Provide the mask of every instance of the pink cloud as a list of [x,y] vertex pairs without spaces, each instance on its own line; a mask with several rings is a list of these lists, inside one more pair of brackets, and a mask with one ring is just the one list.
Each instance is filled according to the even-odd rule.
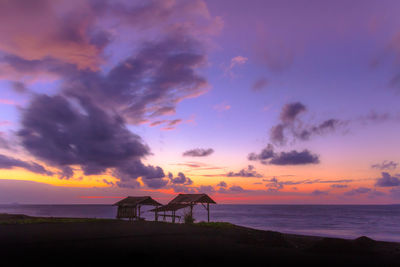
[[71,10],[66,1],[60,5],[66,10],[56,10],[55,2],[42,0],[34,3],[27,1],[10,1],[2,2],[0,8],[0,32],[2,32],[2,41],[0,44],[0,49],[8,54],[12,54],[27,60],[40,60],[49,57],[68,63],[74,64],[83,69],[85,68],[96,69],[100,61],[99,55],[100,49],[91,43],[86,33],[93,19],[93,17],[85,4],[79,4],[78,8],[75,1],[74,13],[69,13]]

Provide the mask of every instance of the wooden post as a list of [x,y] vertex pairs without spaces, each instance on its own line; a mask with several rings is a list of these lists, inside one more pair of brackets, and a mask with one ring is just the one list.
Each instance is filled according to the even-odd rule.
[[210,218],[209,209],[209,203],[207,203],[207,212],[208,218],[208,222],[210,222]]
[[[155,211],[155,221],[158,221],[158,214],[157,210]],[[158,209],[158,206],[156,206],[156,209],[157,209]]]
[[172,222],[175,223],[175,211],[172,211]]
[[140,215],[140,209],[141,207],[142,206],[138,205],[138,219],[137,217],[138,221],[140,218],[141,213]]
[[193,203],[190,203],[190,214],[193,219]]

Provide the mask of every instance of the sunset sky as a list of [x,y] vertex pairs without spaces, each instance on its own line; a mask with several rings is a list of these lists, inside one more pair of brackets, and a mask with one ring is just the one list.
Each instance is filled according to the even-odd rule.
[[68,0],[0,0],[0,203],[114,203],[118,197],[149,195],[165,203],[179,193],[208,193],[219,203],[308,204],[388,204],[400,202],[400,30],[399,1],[241,0],[144,1]]

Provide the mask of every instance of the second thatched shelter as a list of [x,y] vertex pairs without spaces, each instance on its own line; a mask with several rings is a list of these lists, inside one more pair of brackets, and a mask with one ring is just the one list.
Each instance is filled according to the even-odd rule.
[[127,218],[130,220],[136,219],[140,219],[140,213],[141,206],[145,205],[156,206],[156,209],[158,206],[162,206],[162,204],[156,201],[149,196],[128,196],[113,205],[118,206],[117,217],[119,219],[123,218]]
[[[206,194],[202,193],[203,194],[180,194],[177,196],[166,205],[156,208],[150,211],[155,212],[156,220],[158,216],[158,212],[164,212],[164,216],[172,217],[172,221],[175,222],[175,217],[180,217],[176,215],[176,211],[186,207],[190,207],[190,216],[193,217],[193,207],[197,204],[201,204],[207,211],[207,218],[208,222],[210,221],[209,204],[215,204],[217,203]],[[165,212],[167,211],[171,211],[172,215],[166,215]]]

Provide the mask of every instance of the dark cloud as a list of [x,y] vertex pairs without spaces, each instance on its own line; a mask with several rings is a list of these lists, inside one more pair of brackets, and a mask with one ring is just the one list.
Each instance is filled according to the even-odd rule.
[[[159,124],[164,123],[166,131],[175,127],[183,121],[179,119],[168,120],[157,117],[174,114],[178,103],[184,99],[201,95],[207,88],[208,82],[199,71],[206,63],[205,37],[220,21],[211,17],[205,4],[201,2],[163,1],[157,0],[139,4],[126,1],[83,1],[78,5],[65,2],[65,9],[55,10],[51,1],[44,0],[36,5],[18,1],[21,6],[16,8],[16,1],[5,3],[0,11],[1,29],[8,28],[0,45],[0,67],[8,72],[14,91],[25,92],[24,83],[37,77],[55,79],[60,86],[53,96],[33,95],[29,106],[22,111],[21,129],[17,133],[25,150],[48,165],[59,169],[59,178],[68,179],[74,176],[73,166],[81,169],[85,175],[98,175],[109,171],[120,180],[116,184],[121,187],[136,188],[140,186],[138,178],[148,187],[157,188],[168,186],[171,181],[165,177],[163,169],[157,166],[145,165],[142,161],[151,153],[140,137],[127,129],[127,124],[150,123]],[[129,54],[106,55],[113,59],[105,62],[103,51],[115,38],[114,33],[128,30],[136,32],[134,38],[124,35],[120,36],[126,47],[131,47]],[[97,23],[99,18],[105,19],[107,26]],[[39,32],[37,22],[42,24]],[[22,41],[27,34],[29,40]],[[112,31],[108,22],[112,22]],[[154,32],[160,33],[154,38]]]
[[267,147],[262,150],[261,153],[257,154],[253,153],[250,153],[248,157],[248,160],[255,161],[264,161],[270,159],[275,155],[273,146],[270,144],[268,144]]
[[274,144],[283,145],[286,143],[286,140],[284,132],[285,130],[285,125],[283,124],[277,124],[270,129],[270,139]]
[[390,174],[386,172],[382,172],[382,176],[381,178],[377,178],[375,186],[380,187],[389,187],[400,186],[400,178],[398,177],[391,176]]
[[280,116],[280,122],[272,127],[271,126],[270,133],[270,139],[272,143],[279,145],[283,145],[287,142],[290,137],[294,140],[299,140],[303,141],[308,140],[313,136],[318,135],[323,135],[335,131],[338,127],[347,124],[343,121],[340,121],[336,119],[329,119],[322,122],[318,124],[312,124],[310,125],[305,123],[299,119],[299,115],[307,111],[307,109],[305,105],[299,102],[295,102],[293,103],[289,103],[283,106]]
[[334,119],[329,119],[316,126],[312,126],[309,128],[299,130],[301,131],[294,130],[293,133],[298,139],[303,140],[309,140],[311,136],[318,134],[318,135],[322,135],[328,132],[332,132],[342,123],[338,120]]
[[166,179],[160,179],[163,177],[151,178],[146,178],[146,176],[145,175],[142,179],[142,180],[146,186],[150,187],[148,188],[159,189],[164,187],[168,184],[168,180]]
[[228,177],[249,177],[249,178],[253,177],[258,178],[263,177],[262,175],[256,172],[253,165],[248,165],[247,169],[242,169],[238,172],[230,172],[225,175]]
[[195,149],[189,150],[183,153],[183,156],[198,157],[203,157],[211,155],[214,151],[212,148],[206,149],[202,149],[199,148]]
[[54,174],[52,172],[47,170],[46,168],[41,165],[34,162],[28,162],[20,160],[0,154],[0,169],[11,169],[16,167],[18,168],[22,168],[28,171],[36,173],[51,176]]
[[59,95],[54,96],[36,95],[30,104],[22,113],[22,128],[18,133],[23,145],[27,151],[49,164],[62,169],[62,177],[67,178],[71,176],[70,165],[80,165],[85,175],[103,174],[109,168],[113,168],[113,174],[123,182],[140,177],[144,178],[144,183],[151,187],[157,187],[166,181],[153,181],[165,177],[163,170],[159,167],[145,166],[140,159],[150,154],[149,148],[143,143],[140,137],[132,133],[125,127],[124,120],[118,115],[109,115],[86,99],[74,104],[80,107],[74,109],[69,99]]
[[73,177],[74,173],[73,169],[71,167],[67,166],[62,166],[60,167],[61,173],[60,171],[59,178],[62,179],[71,179],[69,178]]
[[393,161],[386,161],[386,160],[381,163],[379,163],[371,165],[371,169],[372,168],[380,170],[393,170],[397,168],[398,165],[399,164]]
[[319,156],[310,152],[310,151],[306,149],[300,152],[293,150],[289,152],[280,152],[278,153],[274,152],[273,146],[269,143],[268,146],[259,154],[252,153],[248,156],[248,160],[259,161],[264,164],[281,165],[294,165],[315,164],[319,164]]
[[124,60],[107,73],[87,71],[80,71],[71,76],[64,86],[64,91],[67,95],[82,98],[87,98],[96,103],[102,103],[103,108],[118,110],[129,123],[139,123],[158,116],[175,114],[175,105],[183,99],[201,94],[207,85],[207,81],[197,73],[197,68],[205,62],[205,54],[200,50],[201,44],[180,31],[179,33],[172,33],[159,42],[146,42],[137,53]]
[[275,155],[269,162],[269,164],[276,165],[299,165],[312,164],[316,164],[320,163],[319,159],[319,155],[313,154],[308,150],[304,150],[300,152],[296,151],[297,150],[293,150],[289,152],[281,152]]
[[174,178],[170,172],[169,174],[169,178],[172,184],[190,185],[194,183],[193,182],[190,178],[185,176],[186,175],[181,172],[179,172],[177,176],[177,177]]

